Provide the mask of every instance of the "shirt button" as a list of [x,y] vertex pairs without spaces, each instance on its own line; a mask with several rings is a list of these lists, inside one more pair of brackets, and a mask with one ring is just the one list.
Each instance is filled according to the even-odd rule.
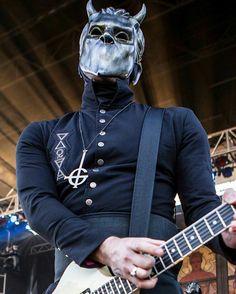
[[106,112],[106,110],[102,109],[100,109],[100,113],[103,114],[107,113]]
[[99,119],[99,122],[102,123],[102,124],[106,122],[106,120],[104,119]]
[[104,142],[98,142],[98,146],[100,147],[104,147]]
[[85,203],[87,204],[85,205],[91,206],[93,202],[92,199],[86,199]]
[[90,185],[91,188],[96,188],[97,184],[95,182],[91,182]]
[[101,166],[104,164],[104,160],[102,159],[98,159],[97,162],[98,165]]
[[101,131],[99,134],[102,136],[103,136],[107,133],[105,131]]

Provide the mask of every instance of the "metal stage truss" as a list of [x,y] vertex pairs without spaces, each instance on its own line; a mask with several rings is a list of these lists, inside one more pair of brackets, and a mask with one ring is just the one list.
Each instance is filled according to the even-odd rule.
[[17,194],[14,189],[11,189],[8,193],[4,198],[0,198],[0,216],[5,216],[16,213],[22,211]]
[[208,139],[211,147],[211,156],[212,158],[218,156],[230,153],[235,153],[236,151],[236,127],[232,127],[234,128],[225,129],[225,130],[214,133],[208,135]]

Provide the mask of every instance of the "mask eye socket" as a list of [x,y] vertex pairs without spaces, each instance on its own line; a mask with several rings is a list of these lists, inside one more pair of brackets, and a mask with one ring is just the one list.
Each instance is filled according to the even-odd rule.
[[118,42],[127,43],[125,42],[130,42],[132,39],[131,34],[129,32],[121,31],[117,33],[116,32],[115,37]]
[[103,34],[103,30],[102,28],[98,26],[95,26],[91,28],[89,32],[89,35],[92,37],[99,37]]

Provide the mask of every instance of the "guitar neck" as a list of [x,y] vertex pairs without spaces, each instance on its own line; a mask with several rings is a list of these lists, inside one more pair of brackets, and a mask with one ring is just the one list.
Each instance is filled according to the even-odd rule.
[[[156,261],[155,265],[152,270],[150,277],[156,277],[179,262],[185,257],[204,244],[211,240],[222,232],[227,228],[228,228],[232,220],[235,210],[233,206],[227,204],[223,204],[210,212],[199,220],[170,239],[162,246],[164,253],[161,257],[155,257]],[[95,294],[130,294],[137,290],[136,286],[128,281],[119,277],[115,277],[93,292]]]
[[236,209],[232,206],[224,203],[218,207],[207,214],[196,222],[190,226],[186,228],[176,235],[167,241],[162,247],[164,254],[160,257],[156,257],[156,262],[152,272],[152,276],[157,276],[176,264],[182,260],[187,256],[200,247],[204,244],[211,240],[222,232],[229,227]]

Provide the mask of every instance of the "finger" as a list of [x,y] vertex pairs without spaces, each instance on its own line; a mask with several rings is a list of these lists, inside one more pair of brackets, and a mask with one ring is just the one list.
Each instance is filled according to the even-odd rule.
[[134,251],[138,252],[147,253],[154,256],[160,256],[164,253],[160,246],[160,245],[165,243],[162,241],[162,243],[159,243],[160,241],[156,244],[151,243],[146,241],[147,240],[141,240],[138,238],[132,238],[131,240],[130,248]]
[[139,239],[141,242],[142,240],[148,242],[146,243],[150,243],[154,245],[160,246],[164,243],[166,242],[164,240],[160,240],[151,238],[136,238]]
[[235,191],[232,189],[227,189],[224,194],[223,197],[223,198],[226,203],[236,205],[236,191]]
[[132,282],[132,283],[136,285],[137,288],[142,289],[149,289],[154,288],[156,284],[158,279],[156,278],[141,280],[143,279],[134,278],[132,277],[128,279]]
[[137,267],[148,270],[152,268],[155,264],[155,258],[151,256],[146,254],[142,254],[134,253],[134,255],[132,257],[132,263],[136,265]]
[[137,266],[136,274],[136,278],[141,279],[141,280],[145,279],[149,277],[152,271],[152,269],[145,270],[145,269],[138,267]]
[[232,221],[229,228],[229,232],[231,232],[236,233],[236,220],[235,220],[233,221]]

